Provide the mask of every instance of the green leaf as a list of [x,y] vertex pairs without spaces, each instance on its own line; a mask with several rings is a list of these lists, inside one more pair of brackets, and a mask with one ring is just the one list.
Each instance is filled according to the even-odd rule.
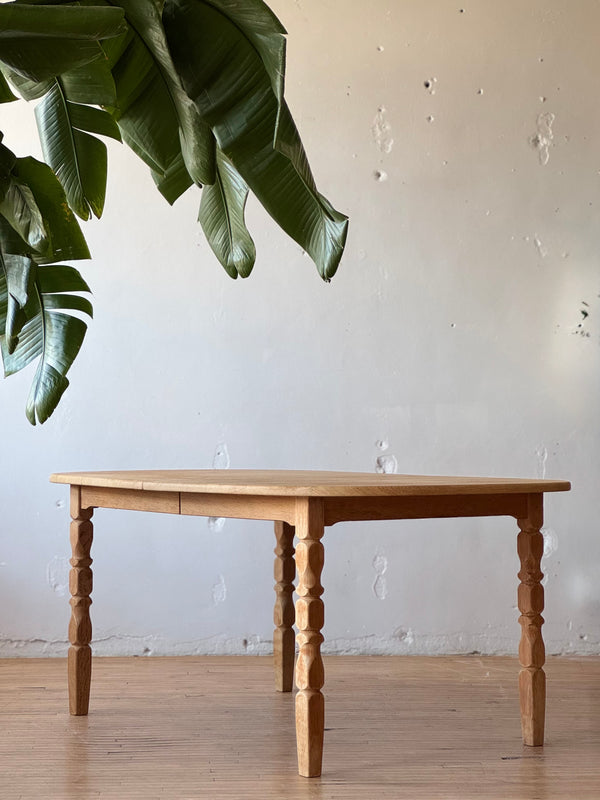
[[11,2],[0,4],[0,60],[12,70],[25,78],[38,82],[53,77],[73,68],[105,57],[98,41],[118,36],[126,30],[122,9],[110,6],[30,5]]
[[71,260],[90,258],[89,250],[76,219],[67,201],[64,190],[52,169],[47,165],[31,157],[16,159],[14,170],[16,179],[30,189],[41,214],[49,243],[48,251],[42,256],[33,258],[38,264],[51,263],[60,259]]
[[[64,90],[68,98],[74,102],[83,103],[91,103],[97,105],[113,106],[116,102],[116,92],[108,59],[103,53],[98,60],[64,72],[60,76]],[[24,100],[33,100],[42,97],[52,88],[55,82],[55,76],[39,81],[35,81],[20,75],[6,66],[0,63],[0,68],[3,74],[17,90]]]
[[42,81],[37,81],[26,78],[21,75],[0,62],[0,70],[5,78],[9,81],[12,86],[16,88],[22,98],[28,101],[37,99],[43,96],[51,87],[53,83],[53,78],[49,78]]
[[[124,141],[152,169],[154,181],[171,203],[194,182],[201,183],[214,181],[214,137],[183,89],[168,49],[160,15],[162,8],[161,0],[147,0],[143,3],[122,1],[117,4],[124,8],[129,28],[127,36],[103,44],[112,69],[117,92],[116,102],[107,108],[120,127]],[[182,172],[181,159],[190,177],[186,179]]]
[[256,256],[255,245],[246,227],[244,219],[244,211],[249,188],[231,163],[221,152],[217,150],[217,167],[215,184],[203,187],[199,215],[199,219],[206,237],[213,251],[231,278],[247,277],[251,272]]
[[268,75],[279,106],[278,117],[276,122],[274,144],[277,150],[281,134],[279,128],[279,114],[283,101],[285,77],[286,41],[284,37],[286,30],[271,9],[261,0],[204,0],[227,16],[243,33],[256,50],[261,59]]
[[60,77],[65,93],[69,100],[76,103],[110,106],[116,102],[116,91],[108,59],[103,52],[103,57],[90,63],[62,73]]
[[171,204],[189,188],[193,182],[185,166],[181,153],[174,163],[169,168],[165,173],[152,170],[152,176],[158,189],[168,202]]
[[[222,152],[227,156],[266,209],[281,227],[310,254],[323,278],[327,281],[334,275],[343,251],[347,232],[347,218],[336,210],[316,189],[297,130],[285,105],[280,108],[268,74],[256,49],[239,27],[212,5],[202,0],[166,0],[163,19],[170,49],[188,95],[195,101],[202,117],[211,128]],[[284,134],[279,137],[287,144],[285,154],[273,148],[278,118]]]
[[71,101],[68,91],[64,91],[68,97],[69,115],[72,126],[80,130],[112,138],[121,142],[121,135],[118,126],[107,112],[87,105],[82,105]]
[[[155,96],[149,95],[147,85],[144,92],[146,101],[154,102],[154,123],[159,114],[167,113],[176,122],[180,150],[186,167],[193,181],[199,184],[210,183],[214,180],[215,158],[213,137],[208,127],[199,114],[197,109],[184,90],[178,72],[175,67],[166,38],[161,16],[165,0],[147,0],[143,4],[136,0],[118,0],[118,5],[124,9],[127,22],[150,57],[152,65],[149,70],[153,77],[150,82],[148,72],[144,80],[152,83]],[[173,153],[165,169],[171,167],[177,155]],[[129,137],[134,136],[130,119]]]
[[35,110],[44,157],[64,187],[68,203],[78,216],[85,220],[89,219],[92,212],[99,218],[102,213],[105,197],[107,174],[107,153],[105,145],[93,136],[88,135],[85,130],[100,131],[120,139],[117,126],[106,112],[70,102],[66,97],[61,80],[57,78],[54,85]]
[[77,269],[71,266],[65,265],[56,264],[46,266],[42,269],[38,269],[36,277],[40,291],[44,294],[49,294],[67,292],[91,292],[90,288]]
[[6,219],[22,240],[27,243],[31,251],[43,254],[48,251],[49,241],[43,218],[31,188],[25,183],[14,178],[14,175],[0,204],[0,214]]
[[117,107],[109,110],[121,130],[123,139],[152,170],[164,175],[181,155],[178,121],[169,91],[148,49],[139,36],[132,36],[127,48],[112,70],[117,92]]
[[18,99],[12,92],[8,83],[4,76],[0,71],[0,103],[5,103],[14,101]]
[[8,293],[6,315],[5,331],[8,353],[12,354],[17,346],[19,334],[27,321],[27,316],[25,310],[35,277],[35,264],[29,257],[17,255],[4,254],[2,258]]
[[[62,265],[38,266],[24,311],[27,320],[20,332],[17,345],[11,352],[6,336],[0,333],[0,346],[3,358],[5,375],[10,375],[24,368],[36,358],[40,358],[26,406],[26,416],[34,426],[37,420],[42,423],[51,415],[68,385],[66,375],[79,351],[87,328],[86,323],[67,312],[74,311],[83,312],[91,316],[92,310],[89,300],[66,292],[88,289],[87,284],[75,269]],[[0,322],[6,324],[10,295],[5,271],[0,271]]]

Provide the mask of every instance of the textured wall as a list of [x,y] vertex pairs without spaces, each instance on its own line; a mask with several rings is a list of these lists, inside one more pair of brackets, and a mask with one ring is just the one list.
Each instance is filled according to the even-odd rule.
[[[171,467],[261,467],[560,477],[573,480],[572,494],[551,496],[547,502],[545,635],[550,652],[600,653],[600,542],[597,519],[599,463],[600,105],[598,98],[600,4],[587,0],[474,1],[422,0],[272,0],[289,33],[287,92],[322,192],[352,217],[347,253],[335,281],[325,286],[310,261],[252,202],[248,213],[260,256],[252,278],[232,283],[213,258],[195,221],[197,196],[184,197],[171,210],[155,192],[149,174],[130,152],[111,145],[111,176],[105,217],[85,228],[95,257],[83,270],[93,288],[96,315],[61,408],[43,428],[31,429],[22,413],[30,375],[13,377],[1,386],[0,655],[65,654],[67,619],[67,491],[46,481],[49,473],[60,470]],[[403,653],[516,652],[516,527],[510,519],[338,525],[326,533],[326,646],[330,651]],[[93,622],[97,653],[269,652],[271,633],[273,535],[268,524],[98,511],[96,521]],[[23,155],[36,148],[31,107],[1,108],[7,144]]]

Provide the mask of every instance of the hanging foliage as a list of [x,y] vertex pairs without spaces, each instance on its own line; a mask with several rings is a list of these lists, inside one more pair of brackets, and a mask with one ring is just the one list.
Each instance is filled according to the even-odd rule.
[[263,0],[85,0],[76,2],[17,0],[0,4],[0,103],[40,98],[35,112],[45,163],[15,155],[0,142],[0,344],[6,376],[39,360],[26,408],[30,423],[43,422],[51,415],[68,384],[67,373],[83,342],[92,303],[79,293],[90,291],[77,269],[56,262],[91,257],[75,215],[84,220],[103,214],[108,168],[105,136],[126,143],[149,167],[156,186],[170,204],[191,187],[200,188],[199,221],[212,250],[231,278],[249,276],[257,253],[245,220],[246,199],[252,191],[278,225],[312,257],[322,278],[327,281],[335,275],[345,244],[348,220],[318,192],[300,137],[283,95],[285,68],[285,29]]

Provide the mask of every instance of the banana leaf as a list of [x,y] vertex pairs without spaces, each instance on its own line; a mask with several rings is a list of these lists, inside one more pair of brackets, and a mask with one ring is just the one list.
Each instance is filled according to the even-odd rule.
[[58,75],[67,70],[104,57],[99,41],[117,36],[125,31],[123,11],[117,7],[99,6],[83,8],[77,5],[32,5],[11,2],[0,4],[0,60],[12,70],[25,78],[39,82]]
[[27,184],[13,177],[0,204],[0,213],[13,229],[21,240],[26,243],[28,252],[36,252],[43,255],[49,250],[49,239],[42,215],[32,191]]
[[[322,277],[328,281],[334,275],[343,251],[347,232],[347,218],[339,212],[317,191],[299,135],[286,105],[279,103],[261,56],[241,28],[211,2],[200,0],[166,0],[163,15],[163,21],[173,59],[186,91],[213,132],[218,146],[276,222],[312,257]],[[281,130],[279,140],[285,143],[284,152],[274,149],[278,125]]]
[[14,101],[18,99],[11,90],[9,85],[4,75],[0,73],[0,103],[5,103]]
[[93,214],[99,218],[103,212],[107,178],[107,146],[89,133],[98,133],[121,141],[120,132],[112,117],[104,111],[90,106],[74,103],[68,99],[61,78],[56,78],[53,86],[36,108],[35,112],[44,157],[55,173],[64,188],[69,205],[78,216],[86,221]]
[[[32,257],[37,264],[51,263],[62,260],[90,259],[90,253],[77,221],[67,202],[62,186],[49,166],[31,157],[16,159],[13,171],[14,179],[31,191],[41,216],[48,243],[44,252],[34,252]],[[14,237],[9,245],[15,245],[8,252],[23,253]],[[5,243],[4,236],[0,236],[0,240]]]
[[[214,179],[215,162],[214,143],[210,130],[199,114],[197,109],[184,90],[168,46],[161,17],[164,1],[160,0],[146,0],[142,3],[137,0],[119,0],[113,4],[122,8],[131,30],[135,32],[138,41],[146,50],[152,61],[151,72],[153,76],[151,93],[147,87],[143,94],[146,103],[154,104],[154,124],[156,124],[158,115],[167,112],[176,122],[180,151],[187,170],[193,181],[198,184],[212,183]],[[128,125],[128,135],[137,139],[140,132],[137,123],[129,116]],[[168,170],[177,158],[176,153],[165,166]],[[140,107],[140,96],[138,96],[138,111]]]
[[18,343],[18,337],[27,320],[25,310],[29,296],[33,288],[33,283],[35,275],[35,264],[28,256],[7,254],[2,255],[8,295],[7,302],[5,331],[7,344],[7,350],[9,354],[13,353]]
[[248,187],[230,161],[217,149],[217,163],[215,184],[205,186],[202,191],[199,219],[206,237],[212,248],[227,272],[232,278],[247,277],[250,273],[255,262],[256,252],[254,243],[245,225],[244,218],[244,211],[248,193]]
[[[92,308],[88,299],[68,293],[74,291],[90,291],[77,269],[63,265],[48,265],[36,267],[27,303],[23,311],[26,320],[21,329],[16,347],[11,349],[6,335],[0,333],[0,347],[2,354],[5,376],[13,374],[39,358],[26,406],[26,415],[31,424],[42,423],[52,414],[69,383],[66,375],[78,353],[87,329],[86,322],[68,312],[77,311],[92,315]],[[5,269],[0,271],[0,326],[4,322],[2,330],[6,327],[9,295]]]

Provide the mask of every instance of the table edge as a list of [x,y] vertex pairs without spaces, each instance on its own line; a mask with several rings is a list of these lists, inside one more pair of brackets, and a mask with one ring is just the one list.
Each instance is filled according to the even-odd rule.
[[[435,484],[418,486],[391,484],[385,486],[385,478],[378,486],[365,486],[354,484],[350,481],[346,484],[307,486],[266,485],[258,482],[254,485],[228,484],[226,470],[221,484],[183,481],[176,483],[167,481],[142,479],[137,480],[133,476],[126,478],[115,477],[114,472],[104,474],[97,472],[55,473],[50,476],[50,482],[64,485],[122,489],[151,492],[155,491],[200,494],[217,494],[316,498],[341,497],[430,496],[442,495],[529,494],[569,491],[572,483],[563,480],[541,479],[499,479],[482,477],[482,483],[470,484]],[[475,476],[464,476],[464,481],[473,480]],[[456,476],[455,480],[460,480],[462,476]]]

